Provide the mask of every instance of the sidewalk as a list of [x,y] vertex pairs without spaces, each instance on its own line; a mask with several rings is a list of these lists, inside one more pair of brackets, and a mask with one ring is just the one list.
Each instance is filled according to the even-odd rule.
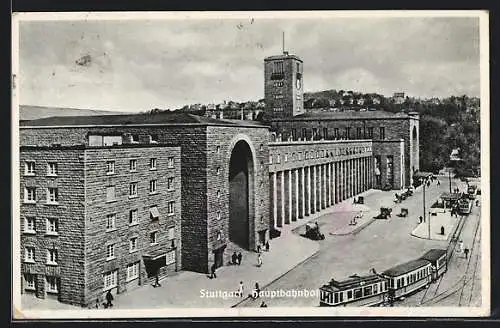
[[[460,217],[451,216],[449,211],[445,213],[439,213],[435,216],[430,216],[430,239],[437,240],[441,240],[445,241],[449,239],[449,235],[454,231],[456,226],[460,221]],[[411,235],[416,237],[425,239],[429,239],[429,226],[428,222],[423,222],[417,224],[416,228],[412,231]],[[444,227],[444,235],[441,235],[441,227]],[[429,220],[429,216],[425,219]]]
[[[241,265],[225,266],[217,269],[217,279],[208,279],[209,275],[185,271],[161,281],[161,287],[154,288],[148,284],[138,289],[116,296],[113,309],[135,308],[133,309],[148,308],[186,307],[200,308],[231,307],[245,298],[252,290],[257,281],[261,289],[280,277],[311,256],[319,250],[319,245],[315,242],[292,234],[288,234],[270,241],[270,252],[262,252],[263,266],[257,268],[257,253],[251,252],[245,252]],[[244,297],[235,295],[241,280],[244,285]]]

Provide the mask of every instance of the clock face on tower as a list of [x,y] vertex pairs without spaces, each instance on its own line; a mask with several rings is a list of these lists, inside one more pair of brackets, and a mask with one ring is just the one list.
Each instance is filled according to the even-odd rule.
[[296,80],[296,85],[297,89],[300,89],[301,87],[301,80],[299,79]]

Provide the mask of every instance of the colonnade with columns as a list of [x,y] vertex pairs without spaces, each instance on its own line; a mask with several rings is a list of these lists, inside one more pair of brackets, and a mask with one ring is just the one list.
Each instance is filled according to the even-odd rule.
[[309,165],[278,170],[270,172],[271,224],[276,229],[292,222],[323,210],[346,199],[359,194],[373,187],[373,156],[366,156]]

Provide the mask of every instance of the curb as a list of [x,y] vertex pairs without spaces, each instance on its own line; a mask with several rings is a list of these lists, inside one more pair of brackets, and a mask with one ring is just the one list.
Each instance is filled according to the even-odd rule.
[[340,236],[355,235],[376,221],[376,219],[375,218],[371,218],[370,220],[366,222],[362,225],[349,232],[343,233],[330,233],[330,235],[335,236]]
[[[318,253],[319,253],[319,249],[313,253],[312,254],[301,261],[299,262],[291,268],[274,279],[270,282],[265,285],[264,284],[261,288],[262,291],[264,289],[275,282],[294,269],[305,262]],[[250,296],[248,296],[246,297],[235,304],[230,307],[233,308],[234,308],[241,304],[247,300],[250,299]]]

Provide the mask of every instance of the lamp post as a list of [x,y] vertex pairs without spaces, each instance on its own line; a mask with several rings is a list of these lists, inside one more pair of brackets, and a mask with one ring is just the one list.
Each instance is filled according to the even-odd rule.
[[423,187],[423,218],[425,223],[426,208],[425,207],[425,196],[426,184],[425,179],[424,181],[421,177],[421,179]]
[[451,182],[451,171],[448,171],[449,175],[449,192],[452,193]]
[[430,224],[431,220],[431,212],[429,212],[428,221],[428,237],[430,241],[431,238],[431,222]]

